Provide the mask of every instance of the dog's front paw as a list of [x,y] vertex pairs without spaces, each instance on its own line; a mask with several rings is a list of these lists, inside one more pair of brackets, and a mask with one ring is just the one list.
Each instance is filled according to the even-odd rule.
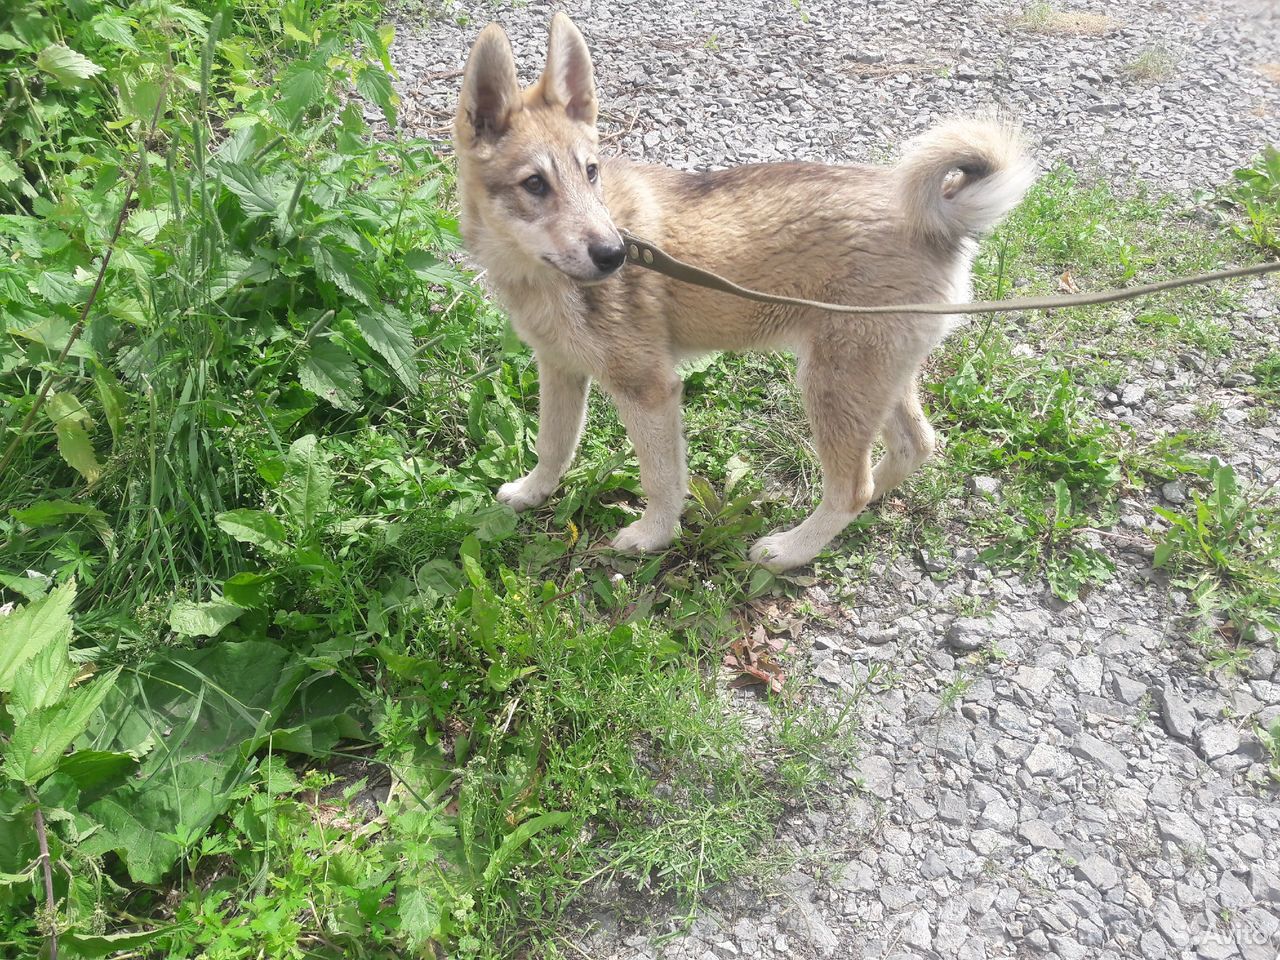
[[820,544],[816,550],[800,536],[796,536],[797,531],[793,530],[769,535],[757,541],[752,547],[749,553],[750,559],[776,574],[805,564],[812,560],[821,548]]
[[664,550],[669,546],[674,538],[675,531],[672,527],[648,522],[643,518],[618,532],[612,543],[612,548],[620,552],[639,553],[652,553]]
[[553,491],[545,488],[534,482],[531,474],[512,482],[507,483],[501,486],[496,495],[498,501],[507,505],[515,512],[522,512],[542,505],[550,496]]

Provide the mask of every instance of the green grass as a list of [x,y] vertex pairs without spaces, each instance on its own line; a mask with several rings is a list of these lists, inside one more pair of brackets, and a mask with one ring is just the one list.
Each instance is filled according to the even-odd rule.
[[1223,203],[1237,215],[1228,219],[1231,229],[1241,238],[1265,251],[1273,253],[1280,251],[1280,149],[1272,144],[1248,167],[1236,171],[1233,180],[1222,192]]
[[1192,505],[1184,512],[1156,508],[1170,528],[1155,552],[1156,566],[1169,568],[1179,577],[1175,582],[1190,593],[1193,615],[1199,621],[1193,636],[1205,649],[1210,663],[1216,667],[1236,667],[1247,661],[1257,644],[1280,639],[1280,512],[1270,489],[1243,492],[1233,469],[1213,461],[1210,472],[1210,487],[1206,495],[1192,491]]
[[1144,83],[1154,83],[1168,78],[1176,69],[1178,61],[1175,55],[1160,45],[1145,48],[1123,68],[1124,74],[1131,79]]
[[[35,957],[56,932],[61,956],[212,957],[564,956],[575,904],[606,894],[637,923],[690,915],[715,883],[776,870],[775,827],[787,810],[824,802],[831,783],[857,765],[859,697],[892,681],[888,666],[837,702],[811,696],[797,669],[749,731],[722,666],[726,643],[758,624],[763,597],[798,619],[816,616],[794,597],[809,577],[775,578],[744,559],[761,531],[800,518],[816,496],[820,478],[788,358],[717,356],[685,371],[692,492],[679,544],[659,558],[621,558],[599,548],[640,506],[638,471],[614,412],[596,395],[582,452],[555,502],[522,519],[493,501],[493,490],[533,462],[537,370],[470,278],[451,264],[459,242],[450,167],[423,142],[373,138],[348,95],[355,89],[395,122],[386,43],[374,2],[197,5],[147,17],[114,0],[61,5],[25,0],[0,15],[5,89],[18,93],[0,122],[0,640],[0,954]],[[948,449],[887,503],[862,517],[816,568],[834,594],[853,602],[877,568],[922,548],[945,562],[958,542],[1071,598],[1111,574],[1112,558],[1093,538],[1132,486],[1179,477],[1203,494],[1208,519],[1172,524],[1166,560],[1210,618],[1258,641],[1271,607],[1274,511],[1204,466],[1216,436],[1134,437],[1107,427],[1091,399],[1141,357],[1227,350],[1236,292],[1229,288],[1168,296],[1140,308],[1009,318],[959,330],[926,370],[926,395]],[[1239,232],[1209,233],[1159,197],[1115,194],[1057,169],[984,247],[976,268],[980,295],[1053,291],[1065,270],[1085,289],[1238,260],[1269,214],[1258,179],[1242,178],[1255,200],[1232,207]],[[1275,397],[1274,348],[1247,361],[1259,398]],[[1002,480],[1000,504],[971,501],[964,482],[977,472]],[[50,905],[36,819],[48,824]],[[946,699],[963,699],[961,674]]]

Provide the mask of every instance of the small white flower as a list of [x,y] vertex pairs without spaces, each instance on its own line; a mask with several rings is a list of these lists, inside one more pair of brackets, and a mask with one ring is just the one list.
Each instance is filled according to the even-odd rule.
[[611,579],[614,583],[618,583],[623,582],[624,578],[623,574],[619,572],[614,574]]
[[15,607],[14,602],[8,602],[0,606],[0,616],[6,616],[10,614]]

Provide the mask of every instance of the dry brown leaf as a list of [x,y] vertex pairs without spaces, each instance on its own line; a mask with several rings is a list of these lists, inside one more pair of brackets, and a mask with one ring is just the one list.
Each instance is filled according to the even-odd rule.
[[785,673],[777,658],[787,647],[787,641],[771,636],[762,625],[757,624],[749,634],[732,641],[724,658],[725,667],[739,674],[729,683],[731,687],[739,688],[761,683],[774,693],[781,693],[786,679]]
[[1069,270],[1065,270],[1058,279],[1058,291],[1062,293],[1074,294],[1079,293],[1079,288],[1076,283]]

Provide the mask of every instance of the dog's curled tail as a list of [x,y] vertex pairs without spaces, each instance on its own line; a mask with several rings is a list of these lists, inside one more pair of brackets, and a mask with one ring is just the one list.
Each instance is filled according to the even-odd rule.
[[1028,156],[1021,131],[1016,125],[996,117],[974,117],[950,120],[909,141],[897,168],[899,196],[910,233],[919,238],[950,246],[990,229],[1019,202],[1034,179],[1034,168]]

